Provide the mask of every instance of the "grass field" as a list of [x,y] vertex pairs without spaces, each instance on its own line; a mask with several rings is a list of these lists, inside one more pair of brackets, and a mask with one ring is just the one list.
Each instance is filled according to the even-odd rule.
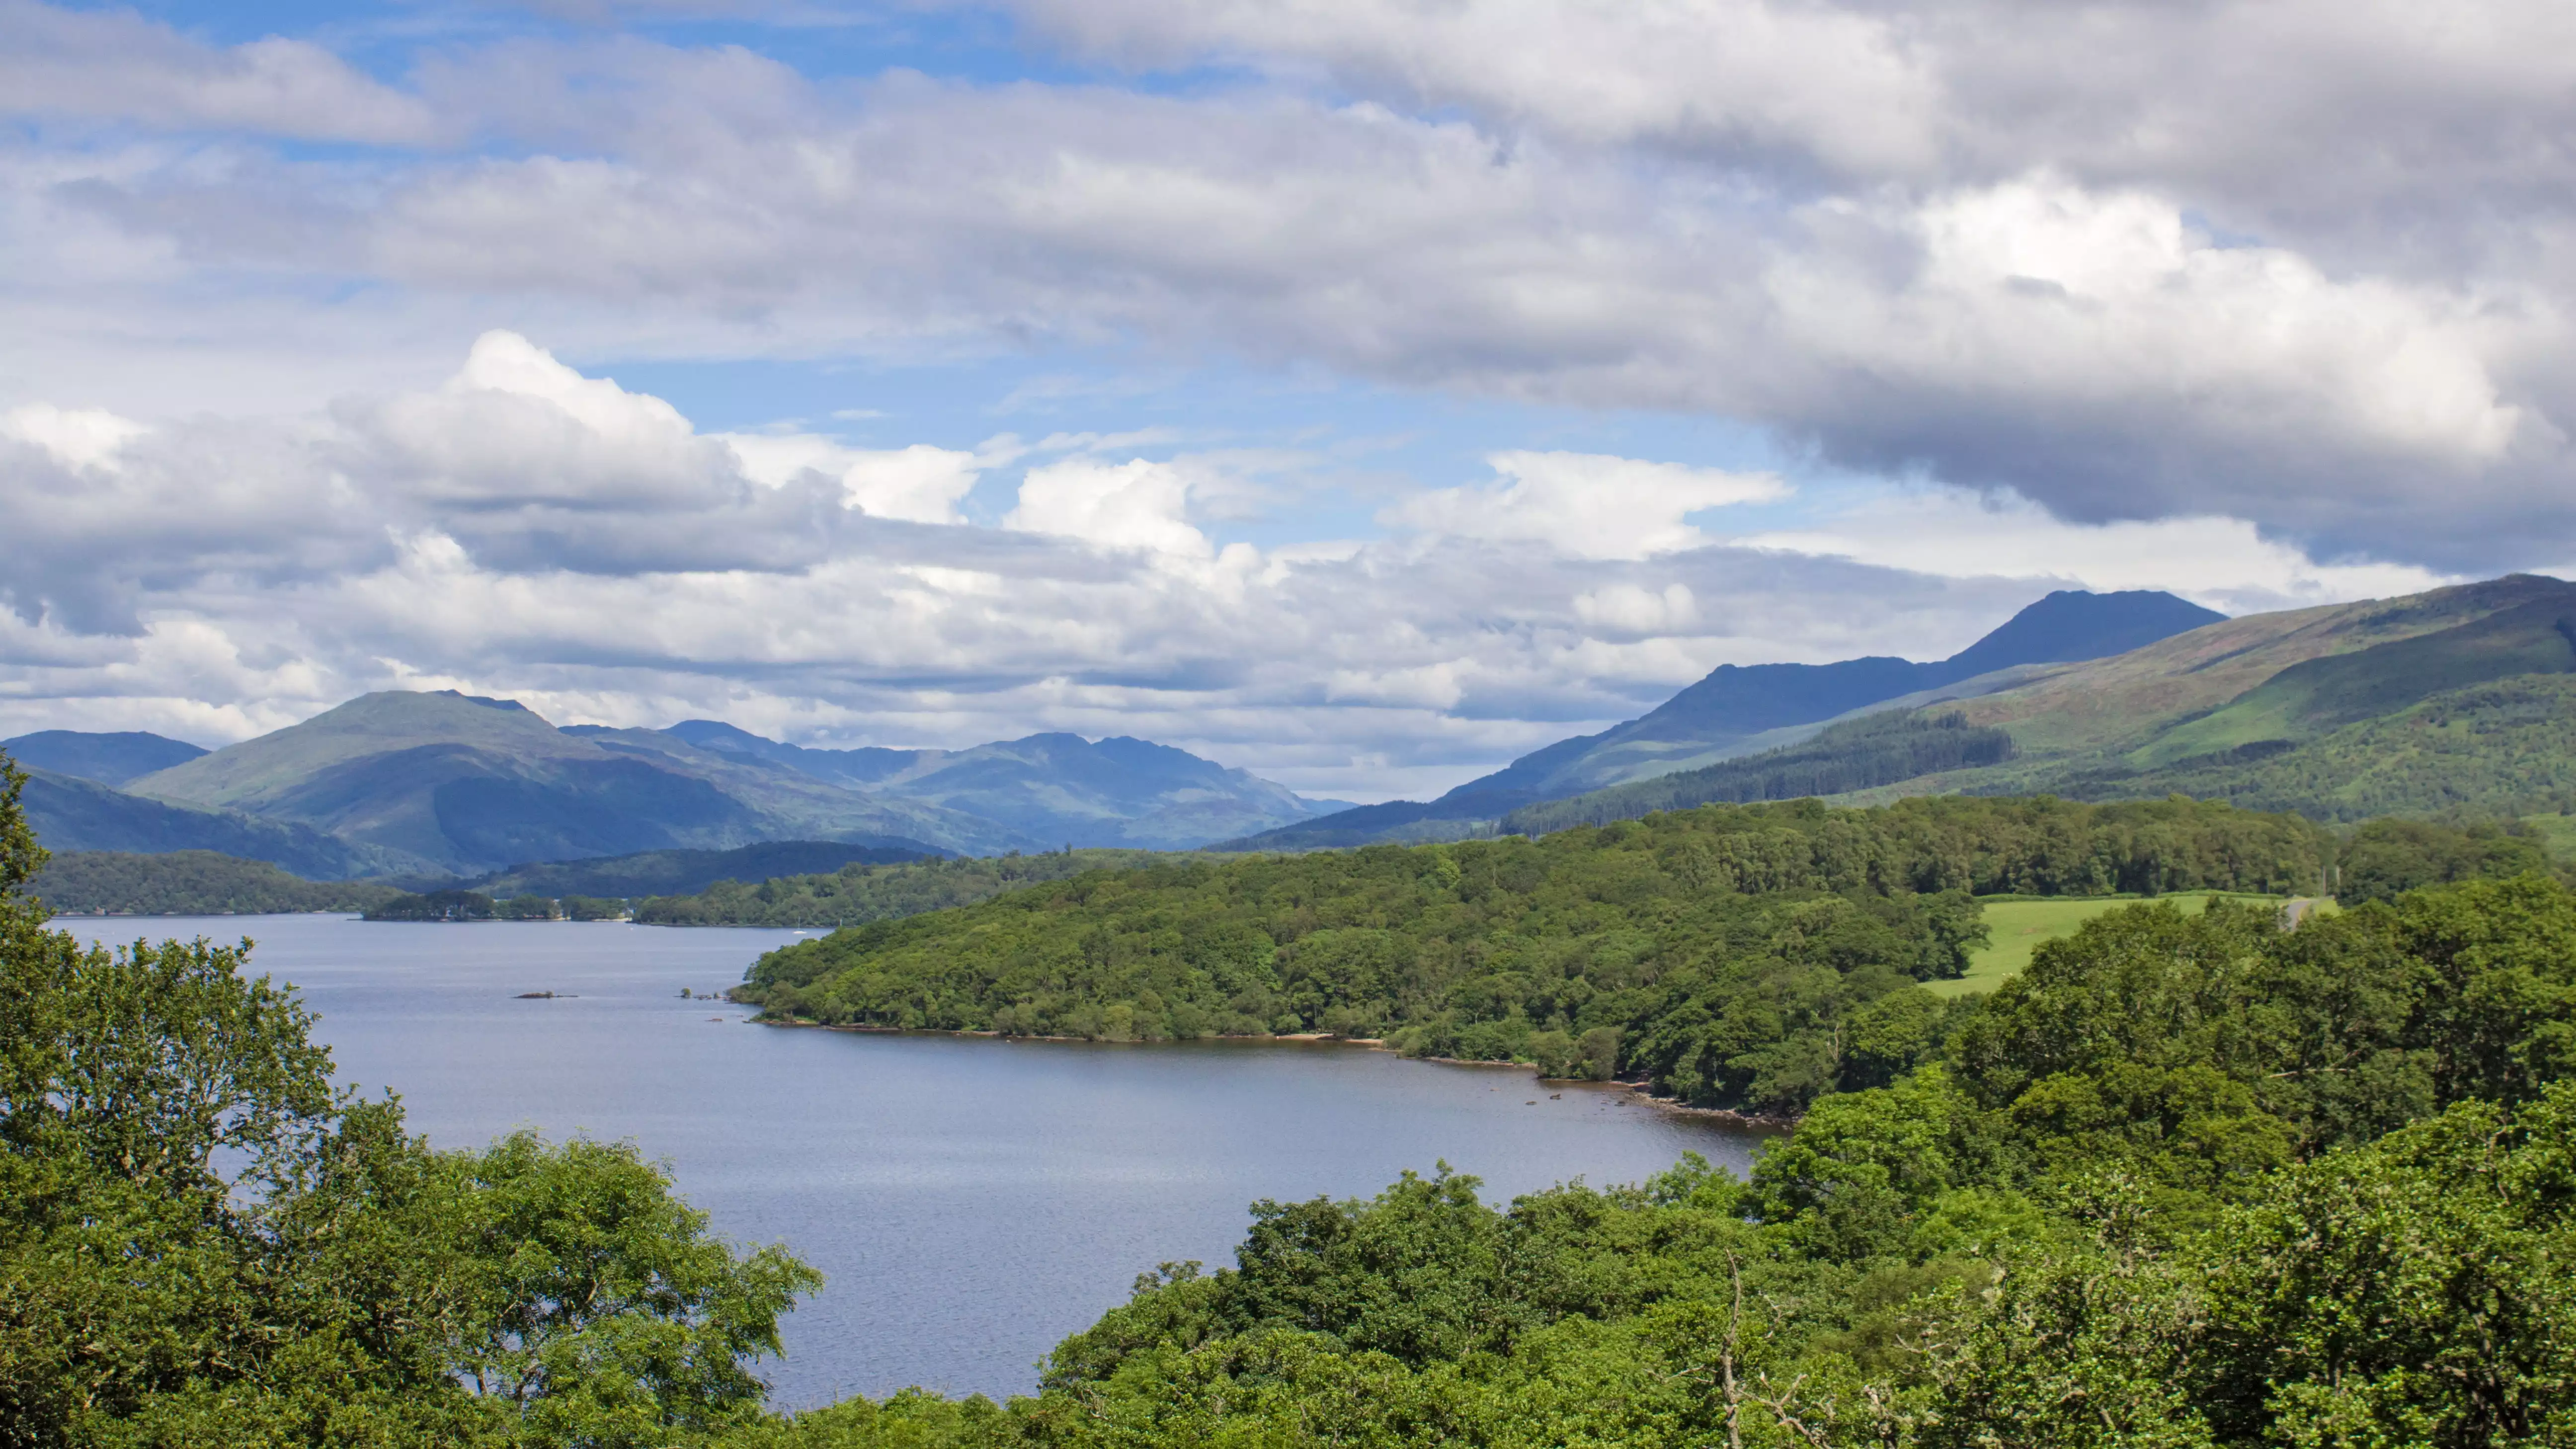
[[2525,815],[2522,821],[2538,830],[2543,846],[2553,858],[2560,861],[2576,860],[2576,816],[2565,814]]
[[[2140,896],[1989,901],[1984,907],[1984,919],[1990,930],[1991,942],[1973,955],[1968,973],[1961,978],[1925,983],[1925,989],[1944,996],[1989,992],[2004,980],[2026,968],[2039,944],[2073,934],[2083,923],[2115,907],[2139,903]],[[2206,909],[2208,901],[2226,892],[2179,892],[2162,897],[2190,913]],[[2234,899],[2276,902],[2282,898],[2239,894]]]

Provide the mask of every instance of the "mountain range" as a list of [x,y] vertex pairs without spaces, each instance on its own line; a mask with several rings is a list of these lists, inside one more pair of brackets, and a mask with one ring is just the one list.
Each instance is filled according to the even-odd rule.
[[211,752],[151,735],[100,736],[55,730],[0,744],[30,767],[29,819],[53,849],[149,852],[202,849],[273,862],[311,878],[479,876],[520,864],[675,851],[725,851],[767,842],[833,843],[900,856],[1051,850],[1070,845],[1184,849],[1337,808],[1179,750],[1130,739],[1048,734],[960,750],[806,750],[705,720],[661,730],[555,726],[517,702],[442,691],[371,693],[281,731]]
[[1476,835],[1516,808],[1700,767],[1792,744],[1851,712],[1914,696],[1926,699],[2008,685],[2034,666],[2115,656],[2226,618],[2166,592],[2052,592],[1952,657],[1927,663],[1876,655],[1826,664],[1723,665],[1645,715],[1598,734],[1560,740],[1428,802],[1394,801],[1323,816],[1226,843],[1225,849],[1301,849]]
[[1824,796],[1852,804],[1925,793],[2052,794],[2087,800],[2189,796],[2343,822],[2390,815],[2563,813],[2576,803],[2576,585],[2543,576],[2517,575],[2399,598],[2255,615],[2208,624],[2105,659],[1992,673],[1955,688],[1854,709],[1773,750],[1509,810],[1488,828],[1536,833],[1716,801]]
[[2548,812],[2576,806],[2576,584],[2521,574],[2401,598],[2228,618],[2164,593],[2052,593],[1949,659],[1723,666],[1637,719],[1540,749],[1432,801],[1342,807],[1147,740],[1042,734],[958,750],[804,748],[703,719],[659,730],[553,725],[514,701],[443,692],[369,694],[288,729],[212,752],[154,735],[49,731],[0,744],[29,768],[28,815],[53,849],[142,852],[207,850],[276,863],[310,879],[482,877],[539,889],[529,863],[638,858],[618,875],[729,878],[785,861],[810,874],[817,862],[1098,848],[1277,850],[1537,832],[1707,803],[1821,796],[1854,804],[1919,793],[2055,794],[2090,800],[2188,795],[2342,821],[2391,814]]

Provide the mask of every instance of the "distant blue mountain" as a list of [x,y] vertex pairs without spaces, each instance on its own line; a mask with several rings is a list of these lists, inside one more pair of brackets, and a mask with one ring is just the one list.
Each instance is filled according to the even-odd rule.
[[0,742],[0,749],[24,766],[119,787],[136,778],[195,759],[209,752],[193,744],[145,732],[96,733],[49,729]]
[[1047,845],[1182,849],[1311,817],[1339,804],[1310,802],[1277,784],[1172,747],[1124,736],[1091,741],[1070,733],[1046,733],[959,750],[863,748],[841,750],[808,748],[774,741],[720,722],[692,719],[662,732],[701,751],[768,764],[882,799],[913,801],[989,820]]
[[779,841],[722,851],[678,850],[519,866],[462,883],[462,887],[499,896],[535,895],[557,897],[580,895],[618,898],[695,894],[724,879],[753,883],[791,875],[828,874],[851,864],[890,864],[936,858],[943,854],[837,842]]
[[[1137,739],[1044,734],[962,750],[805,749],[704,719],[661,730],[553,725],[517,702],[445,691],[368,694],[289,728],[213,752],[156,736],[49,731],[12,742],[41,773],[28,807],[54,849],[148,853],[195,848],[269,861],[302,875],[477,876],[525,864],[653,855],[638,871],[752,870],[779,863],[783,873],[810,873],[853,860],[1050,850],[1067,845],[1185,849],[1307,818],[1322,809],[1282,787],[1177,749]],[[794,860],[740,852],[776,842],[802,843]]]
[[151,855],[191,849],[268,862],[309,880],[342,880],[397,871],[409,863],[296,822],[261,819],[236,811],[191,806],[134,796],[99,782],[32,768],[21,802],[40,843],[56,853],[110,851]]
[[1428,802],[1397,801],[1361,807],[1225,843],[1220,849],[1305,849],[1454,836],[1469,823],[1494,820],[1516,808],[1669,772],[1704,766],[1778,742],[1764,737],[1791,727],[1814,725],[1863,707],[1959,684],[2018,666],[2078,662],[2121,654],[2226,617],[2167,593],[2059,591],[2046,595],[1955,656],[1930,663],[1878,655],[1821,665],[1723,665],[1645,715],[1598,734],[1559,741]]

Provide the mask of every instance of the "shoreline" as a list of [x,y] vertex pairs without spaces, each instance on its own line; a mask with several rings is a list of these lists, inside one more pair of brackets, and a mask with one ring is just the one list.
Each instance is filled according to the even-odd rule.
[[[1653,1094],[1645,1082],[1624,1079],[1554,1078],[1538,1076],[1532,1063],[1440,1057],[1404,1057],[1379,1038],[1345,1037],[1330,1033],[1303,1033],[1251,1035],[1219,1035],[1192,1040],[1246,1044],[1296,1043],[1305,1045],[1328,1044],[1385,1052],[1401,1059],[1450,1066],[1531,1071],[1537,1084],[1625,1090],[1637,1103],[1666,1113],[1711,1119],[1750,1131],[1777,1133],[1794,1130],[1799,1117],[1744,1112],[1737,1109],[1693,1106]],[[1104,1042],[1093,1038],[1047,1035],[1008,1035],[994,1030],[907,1028],[867,1024],[829,1024],[803,1020],[769,1020],[756,1015],[744,1019],[746,1023],[765,1027],[904,1036],[970,1037],[1015,1042],[1129,1046],[1186,1045],[1180,1042]]]

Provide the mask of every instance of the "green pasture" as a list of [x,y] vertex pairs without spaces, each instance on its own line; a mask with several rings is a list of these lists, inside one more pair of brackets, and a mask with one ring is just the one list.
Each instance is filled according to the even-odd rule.
[[[1984,905],[1984,919],[1990,930],[1990,944],[1972,953],[1970,969],[1962,978],[1925,983],[1925,989],[1944,996],[1989,992],[2004,980],[2024,970],[2039,944],[2073,934],[2085,922],[2115,907],[2139,903],[2144,897],[2124,895],[2104,897],[1988,900]],[[2206,891],[2173,893],[2156,898],[2175,903],[2189,913],[2206,909],[2209,900],[2220,897],[2278,904],[2284,897]]]

